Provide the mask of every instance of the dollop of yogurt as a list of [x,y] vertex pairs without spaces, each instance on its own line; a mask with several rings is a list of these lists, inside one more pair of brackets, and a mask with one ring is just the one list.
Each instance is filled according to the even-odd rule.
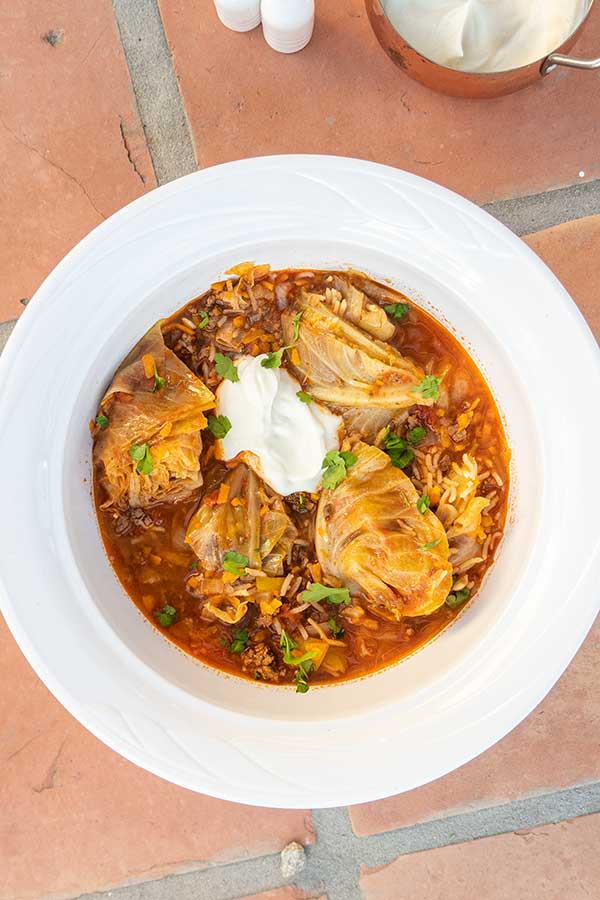
[[217,392],[217,414],[226,416],[231,423],[231,429],[221,441],[220,457],[229,461],[240,454],[275,491],[284,496],[299,491],[315,491],[321,480],[323,458],[328,451],[339,448],[339,429],[343,421],[314,401],[307,403],[301,401],[297,395],[302,386],[283,368],[263,368],[260,363],[266,356],[260,355],[256,357],[244,357],[236,363],[239,382],[223,381]]
[[470,72],[497,72],[523,66],[542,58],[559,47],[581,22],[589,5],[589,0],[381,0],[393,26],[420,53],[441,65]]

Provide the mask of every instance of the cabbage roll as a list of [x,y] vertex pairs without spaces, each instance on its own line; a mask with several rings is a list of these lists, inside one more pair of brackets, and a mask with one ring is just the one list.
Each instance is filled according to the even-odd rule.
[[[294,373],[313,397],[334,407],[342,414],[349,430],[372,439],[377,431],[386,425],[396,412],[416,404],[430,406],[434,401],[429,397],[423,397],[419,388],[425,373],[411,361],[404,357],[388,344],[372,336],[368,331],[390,336],[382,320],[383,311],[366,310],[367,318],[358,310],[358,304],[351,300],[346,308],[361,327],[337,314],[334,309],[341,311],[341,293],[329,288],[327,294],[303,293],[296,310],[286,311],[282,316],[283,335],[286,345],[294,344],[294,315],[301,310],[297,342],[290,354]],[[364,428],[365,421],[370,425]]]
[[374,610],[398,621],[404,616],[419,616],[431,614],[444,603],[452,585],[452,568],[448,560],[449,547],[444,527],[434,513],[427,509],[422,515],[416,506],[419,496],[412,483],[402,470],[393,466],[387,454],[375,447],[359,442],[352,448],[357,461],[348,468],[345,479],[332,491],[323,491],[318,507],[315,539],[318,558],[325,576],[337,583],[342,582],[354,593],[361,593]]
[[202,447],[201,431],[208,424],[203,412],[215,406],[214,395],[165,344],[159,322],[138,343],[122,363],[101,402],[97,421],[99,428],[95,436],[93,456],[99,472],[99,481],[107,496],[101,507],[146,507],[168,500],[172,502],[187,498],[202,485],[200,458]]
[[232,551],[247,558],[249,567],[260,569],[270,575],[282,575],[284,562],[297,535],[297,530],[288,515],[281,499],[277,495],[268,499],[264,485],[253,470],[241,462],[224,478],[226,501],[221,503],[215,502],[213,495],[205,497],[189,523],[185,539],[198,558],[201,571],[207,574],[212,574],[222,571],[224,554]]

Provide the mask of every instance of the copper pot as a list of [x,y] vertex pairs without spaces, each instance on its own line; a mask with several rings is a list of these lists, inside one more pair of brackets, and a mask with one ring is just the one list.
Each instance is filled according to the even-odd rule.
[[470,73],[445,67],[423,56],[407,43],[392,25],[379,0],[365,0],[367,13],[372,27],[379,42],[390,57],[408,76],[434,90],[453,96],[469,98],[490,98],[512,93],[535,83],[545,77],[559,65],[579,69],[600,69],[600,58],[589,60],[579,59],[566,55],[576,42],[587,23],[595,1],[591,0],[587,13],[577,29],[554,51],[547,56],[526,66],[506,71],[490,73]]

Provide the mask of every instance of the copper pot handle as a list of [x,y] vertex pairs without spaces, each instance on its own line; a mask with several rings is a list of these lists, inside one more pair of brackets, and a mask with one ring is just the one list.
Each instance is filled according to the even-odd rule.
[[548,74],[558,66],[562,66],[584,70],[591,70],[600,68],[600,58],[594,59],[580,59],[556,53],[548,56],[544,61],[541,67],[541,73],[543,77]]

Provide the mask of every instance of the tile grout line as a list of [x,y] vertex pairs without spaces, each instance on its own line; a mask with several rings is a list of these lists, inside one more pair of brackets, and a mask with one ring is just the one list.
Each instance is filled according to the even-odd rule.
[[295,886],[309,897],[324,895],[330,900],[363,900],[358,878],[362,867],[370,869],[387,865],[400,856],[559,822],[600,812],[600,781],[556,791],[552,791],[477,810],[469,810],[430,821],[363,837],[357,836],[352,829],[348,808],[313,810],[313,819],[317,834],[316,843],[306,848],[307,866],[293,881],[282,880],[279,853],[224,864],[96,893],[80,895],[79,900],[162,900],[166,894],[178,900],[230,900],[288,885]]
[[144,130],[157,181],[161,185],[198,169],[194,144],[186,110],[180,92],[158,5],[158,0],[111,0],[130,76],[133,91]]
[[600,214],[600,179],[592,181],[574,184],[570,186],[506,200],[501,200],[483,204],[482,208],[519,236],[525,235],[589,216]]

